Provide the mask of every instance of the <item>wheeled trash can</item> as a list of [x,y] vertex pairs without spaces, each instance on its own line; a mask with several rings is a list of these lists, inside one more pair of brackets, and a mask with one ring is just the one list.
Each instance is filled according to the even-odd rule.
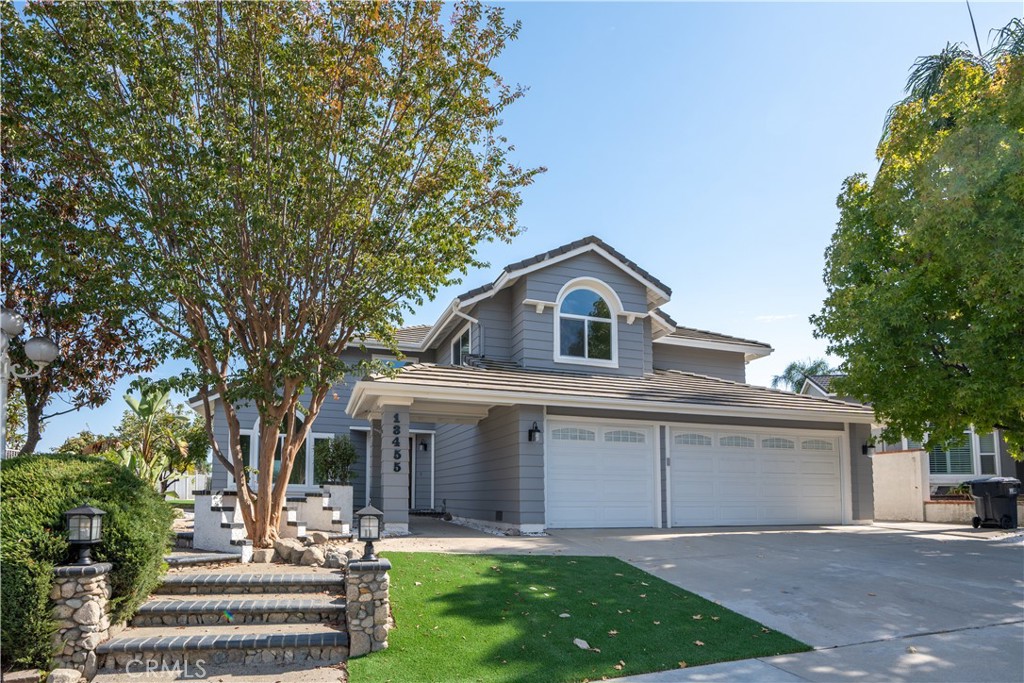
[[1018,527],[1018,518],[1017,501],[1020,491],[1021,483],[1018,479],[1009,477],[991,477],[968,481],[975,504],[976,515],[972,520],[973,528],[986,527],[996,527],[1004,529],[1014,529]]

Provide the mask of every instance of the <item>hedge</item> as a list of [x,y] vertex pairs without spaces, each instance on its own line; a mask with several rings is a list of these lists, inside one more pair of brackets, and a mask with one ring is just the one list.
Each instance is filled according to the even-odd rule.
[[93,505],[107,512],[103,520],[103,542],[93,550],[94,559],[112,563],[112,623],[128,619],[158,584],[165,568],[163,557],[170,545],[173,510],[155,490],[121,466],[99,458],[69,455],[36,455],[5,459],[0,467],[0,557],[2,564],[0,626],[3,645],[2,662],[4,670],[16,665],[46,668],[53,653],[51,643],[57,626],[51,615],[50,591],[54,566],[74,561],[68,544],[63,512],[83,504]]

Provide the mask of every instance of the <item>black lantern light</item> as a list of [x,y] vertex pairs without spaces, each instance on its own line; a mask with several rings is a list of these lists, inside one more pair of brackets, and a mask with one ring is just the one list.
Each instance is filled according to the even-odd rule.
[[383,526],[383,512],[370,505],[368,505],[356,513],[358,529],[358,541],[365,542],[363,560],[373,561],[377,559],[374,551],[373,542],[380,539]]
[[528,430],[528,442],[541,443],[542,441],[542,431],[537,422],[535,420],[532,425]]
[[79,553],[76,565],[92,565],[91,548],[101,541],[102,529],[102,517],[106,514],[103,510],[90,506],[84,505],[68,511],[65,513],[69,534],[69,540],[72,547],[77,547]]

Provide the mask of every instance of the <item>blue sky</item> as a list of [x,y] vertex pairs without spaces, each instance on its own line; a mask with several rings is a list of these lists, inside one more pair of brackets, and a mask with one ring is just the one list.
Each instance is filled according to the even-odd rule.
[[[525,194],[519,220],[527,229],[513,244],[484,245],[479,254],[493,267],[474,272],[409,318],[406,323],[432,323],[455,294],[493,279],[502,266],[589,234],[596,234],[668,284],[675,294],[665,309],[679,324],[770,342],[776,352],[747,366],[748,382],[765,385],[792,360],[823,356],[826,344],[813,338],[808,316],[818,311],[825,294],[822,278],[825,251],[839,214],[834,203],[844,178],[856,172],[875,172],[874,154],[886,109],[902,95],[908,69],[917,56],[937,52],[950,40],[975,44],[965,3],[534,3],[508,4],[508,15],[523,22],[520,38],[508,48],[497,69],[510,81],[529,86],[530,92],[507,113],[505,132],[517,148],[518,162],[549,168]],[[39,450],[51,449],[82,429],[109,432],[121,417],[126,380],[103,408],[55,418],[47,427]],[[987,48],[989,32],[1023,13],[1022,3],[975,2],[971,4],[983,48]]]

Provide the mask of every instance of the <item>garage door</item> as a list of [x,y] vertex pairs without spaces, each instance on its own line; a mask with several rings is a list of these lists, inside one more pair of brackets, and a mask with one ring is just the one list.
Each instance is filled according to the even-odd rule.
[[545,450],[546,502],[547,526],[557,528],[655,527],[656,489],[655,457],[657,442],[655,426],[607,425],[548,420]]
[[670,434],[670,505],[672,526],[762,525],[781,524],[839,524],[842,518],[839,435],[811,435],[787,432],[752,432],[673,428]]

